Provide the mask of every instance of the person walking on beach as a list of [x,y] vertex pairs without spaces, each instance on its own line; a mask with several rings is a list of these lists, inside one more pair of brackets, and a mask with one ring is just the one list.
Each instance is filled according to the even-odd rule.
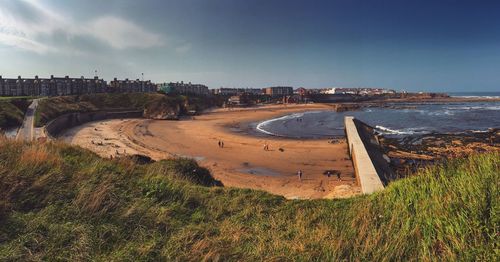
[[264,145],[264,149],[265,151],[269,151],[269,146],[266,142]]
[[225,142],[221,141],[221,148],[224,148],[224,143]]
[[221,140],[219,140],[218,143],[219,148],[221,148]]
[[300,170],[296,173],[298,174],[299,181],[302,181],[302,170]]
[[337,172],[337,177],[339,181],[342,181],[341,176],[341,172]]

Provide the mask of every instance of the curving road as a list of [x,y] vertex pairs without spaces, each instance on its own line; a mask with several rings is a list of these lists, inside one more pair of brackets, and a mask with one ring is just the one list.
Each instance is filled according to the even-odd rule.
[[27,109],[23,122],[22,126],[19,129],[16,138],[16,140],[32,141],[35,135],[34,127],[35,111],[38,105],[39,99],[34,99]]

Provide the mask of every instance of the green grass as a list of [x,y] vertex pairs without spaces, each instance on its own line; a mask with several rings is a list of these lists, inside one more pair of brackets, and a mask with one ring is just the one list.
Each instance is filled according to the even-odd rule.
[[32,96],[0,96],[0,101],[7,101],[14,100],[25,99],[30,100],[38,97]]
[[0,153],[0,260],[71,260],[129,261],[188,260],[252,261],[313,260],[319,261],[344,260],[370,261],[389,260],[406,260],[443,261],[466,260],[499,261],[499,193],[500,155],[496,153],[472,156],[466,159],[452,161],[444,165],[426,169],[412,177],[392,183],[384,191],[370,195],[340,200],[289,200],[260,191],[219,187],[206,169],[198,167],[192,160],[180,159],[141,165],[125,159],[105,160],[84,149],[62,144],[31,144],[2,141]]
[[19,126],[21,126],[23,121],[25,112],[30,103],[29,99],[25,98],[16,99],[12,98],[13,99],[0,99],[0,129],[9,128]]

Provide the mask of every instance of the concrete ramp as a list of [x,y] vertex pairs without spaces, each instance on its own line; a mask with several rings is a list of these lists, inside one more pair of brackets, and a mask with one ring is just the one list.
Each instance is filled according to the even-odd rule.
[[357,128],[354,122],[354,117],[346,116],[344,120],[345,124],[345,128],[348,146],[349,148],[349,153],[353,162],[353,165],[355,170],[356,178],[361,187],[363,193],[368,194],[385,189],[384,188],[384,185],[381,180],[360,136]]

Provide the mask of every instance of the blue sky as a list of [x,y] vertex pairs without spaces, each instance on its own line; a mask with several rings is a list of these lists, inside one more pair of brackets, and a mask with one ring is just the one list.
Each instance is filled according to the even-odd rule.
[[263,0],[141,0],[95,0],[79,1],[57,0],[0,0],[0,76],[9,77],[38,75],[45,78],[51,75],[92,76],[97,68],[100,77],[139,78],[142,72],[146,78],[156,82],[173,81],[188,81],[207,84],[211,89],[222,86],[247,87],[263,87],[273,85],[288,85],[314,88],[338,86],[351,87],[383,87],[412,91],[500,91],[500,1],[383,1],[331,0],[327,1]]

